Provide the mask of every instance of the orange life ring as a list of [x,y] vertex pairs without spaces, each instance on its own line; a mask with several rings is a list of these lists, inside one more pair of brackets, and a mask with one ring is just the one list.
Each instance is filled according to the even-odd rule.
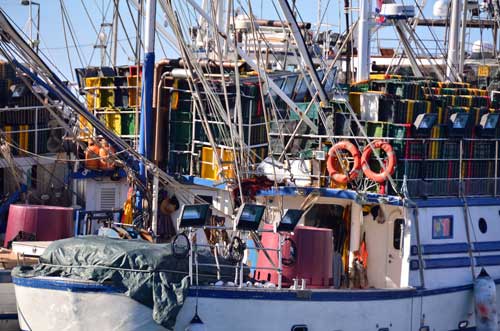
[[[349,181],[353,180],[358,176],[358,172],[361,168],[360,152],[355,145],[348,141],[344,140],[334,145],[328,152],[327,167],[328,172],[333,181],[340,184],[345,184]],[[353,158],[354,162],[353,166],[348,175],[339,172],[335,167],[335,163],[336,153],[341,150],[345,150],[349,152]]]
[[394,172],[397,163],[396,156],[391,145],[387,142],[382,140],[376,140],[372,142],[373,148],[380,148],[386,152],[387,158],[387,163],[384,170],[379,173],[372,171],[368,163],[373,151],[369,144],[367,145],[364,150],[361,157],[361,161],[363,173],[370,179],[378,183],[382,183],[386,181]]

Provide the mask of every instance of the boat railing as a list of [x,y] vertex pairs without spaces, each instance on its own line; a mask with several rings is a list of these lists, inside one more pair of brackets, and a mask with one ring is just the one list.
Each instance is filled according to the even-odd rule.
[[[194,228],[187,229],[190,248],[189,254],[190,264],[189,273],[191,284],[196,282],[196,276],[198,268],[203,266],[216,268],[217,272],[217,280],[221,279],[220,272],[222,268],[234,269],[234,284],[240,288],[245,287],[244,276],[245,269],[248,268],[245,264],[245,260],[243,257],[243,251],[239,251],[241,259],[235,259],[230,252],[232,243],[228,244],[224,243],[224,247],[220,247],[221,243],[217,243],[213,244],[209,243],[205,244],[196,242],[195,237],[196,230]],[[261,266],[258,267],[259,270],[268,270],[276,272],[278,276],[278,284],[274,284],[278,289],[282,289],[282,274],[283,268],[282,261],[282,248],[285,242],[281,233],[277,232],[279,245],[278,248],[270,248],[260,245],[253,247],[245,246],[244,250],[262,251],[270,263],[271,267]],[[200,249],[208,249],[215,256],[215,263],[200,263],[196,256]],[[203,226],[198,229],[206,230],[234,231],[235,228],[223,226]],[[223,264],[219,263],[219,256],[231,261],[235,262],[235,264]],[[245,237],[250,236],[247,231],[237,231],[233,234]],[[273,262],[271,258],[267,252],[271,252],[277,255],[277,263]],[[273,232],[273,230],[261,229],[256,233]],[[221,254],[221,251],[225,251],[227,254]],[[250,268],[254,269],[258,266],[251,266]]]
[[[381,140],[388,141],[392,146],[396,155],[397,165],[392,175],[398,190],[406,180],[410,195],[414,197],[423,196],[458,196],[462,195],[479,196],[497,196],[500,188],[499,158],[500,148],[500,138],[476,138],[468,137],[446,138],[418,137],[373,137],[368,137],[369,141]],[[297,159],[316,164],[315,168],[311,163],[304,169],[312,169],[310,174],[283,174],[284,180],[301,179],[311,178],[311,186],[320,187],[333,187],[328,174],[324,170],[331,142],[328,136],[315,134],[295,134],[294,139],[302,139],[308,142],[314,142],[307,149],[282,151],[278,149],[273,152],[275,159],[282,157],[281,162]],[[359,136],[335,136],[335,141],[348,140],[356,144],[361,154],[367,146],[367,138]],[[270,133],[271,137],[289,139],[293,134],[283,133]],[[375,159],[370,162],[374,170],[381,168]],[[346,153],[341,155],[348,161],[352,161],[352,157]],[[397,193],[387,184],[387,193]],[[250,171],[248,175],[262,174]],[[359,176],[360,180],[366,180],[364,176]],[[382,152],[381,157],[386,157]],[[269,176],[273,174],[264,174]]]
[[15,106],[13,107],[4,107],[0,108],[0,128],[2,135],[10,146],[14,156],[22,156],[28,154],[44,154],[48,152],[47,146],[47,140],[53,130],[60,130],[64,128],[59,125],[48,124],[51,119],[49,111],[43,106]]

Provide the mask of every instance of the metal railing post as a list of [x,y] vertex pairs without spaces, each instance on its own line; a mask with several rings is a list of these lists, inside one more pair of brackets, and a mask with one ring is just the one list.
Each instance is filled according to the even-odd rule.
[[497,139],[495,142],[495,160],[494,173],[494,195],[496,198],[497,194],[498,176],[498,150],[499,146],[498,141]]
[[[463,181],[462,170],[463,151],[463,139],[460,140],[459,153],[459,187],[458,185],[459,197],[460,195],[460,191],[462,188]],[[465,194],[465,185],[464,188],[464,192],[461,193]]]
[[281,289],[282,285],[282,236],[279,232],[278,235],[278,240],[279,244],[278,253],[278,289]]
[[35,135],[34,150],[35,148],[34,153],[37,154],[38,152],[38,115],[39,107],[36,107],[35,110],[35,128],[34,137]]

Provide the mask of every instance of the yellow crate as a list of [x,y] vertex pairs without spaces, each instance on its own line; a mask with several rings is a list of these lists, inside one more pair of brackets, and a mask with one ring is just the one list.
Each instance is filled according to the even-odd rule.
[[173,90],[170,97],[170,105],[172,110],[176,110],[178,109],[179,101],[179,92],[175,90],[178,89],[179,84],[179,80],[177,79],[175,79],[172,86]]
[[93,127],[83,116],[79,116],[79,123],[80,133],[78,137],[80,139],[88,139],[92,137],[93,135]]
[[349,95],[349,101],[352,107],[356,114],[360,114],[361,106],[360,101],[360,97],[362,93],[363,92],[350,92]]
[[12,132],[13,130],[13,126],[4,126],[3,130],[5,135],[5,139],[8,144],[12,144],[13,142]]
[[[219,168],[217,164],[216,156],[212,148],[208,147],[202,147],[201,168],[201,177],[204,178],[214,180],[218,180],[223,179],[219,175]],[[233,152],[227,149],[222,149],[218,148],[217,151],[222,163],[222,174],[225,179],[232,179],[236,178],[233,164],[234,158]]]
[[[29,125],[20,125],[19,128],[20,133],[19,134],[19,147],[23,150],[28,150],[29,148],[29,144],[28,146],[29,140],[28,136],[29,134],[28,129],[29,131]],[[21,155],[25,155],[26,153],[23,151],[19,150],[19,154]]]
[[127,77],[128,91],[128,99],[129,107],[136,107],[140,106],[141,100],[141,77],[139,76],[129,76]]
[[103,118],[106,126],[108,128],[114,132],[118,135],[121,135],[122,131],[121,124],[121,117],[120,113],[118,109],[111,108],[107,108]]
[[406,120],[406,123],[411,124],[413,123],[413,112],[414,108],[415,100],[407,100],[408,104]]
[[87,77],[89,78],[85,78],[85,85],[88,89],[85,91],[87,92],[86,97],[87,107],[88,109],[92,109],[96,108],[96,99],[99,93],[100,81],[99,77]]
[[490,73],[490,67],[486,65],[480,65],[478,68],[478,77],[489,77]]

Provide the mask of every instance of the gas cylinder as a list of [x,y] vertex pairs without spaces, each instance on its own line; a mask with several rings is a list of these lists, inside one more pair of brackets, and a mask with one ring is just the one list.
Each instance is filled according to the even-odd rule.
[[474,295],[475,305],[476,327],[476,331],[498,331],[498,322],[496,298],[496,286],[494,281],[483,268],[474,282]]

